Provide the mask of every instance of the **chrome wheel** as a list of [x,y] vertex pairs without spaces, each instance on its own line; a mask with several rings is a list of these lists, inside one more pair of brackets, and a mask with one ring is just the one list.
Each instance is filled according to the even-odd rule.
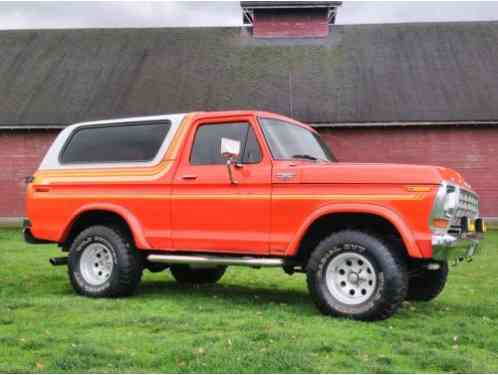
[[114,266],[113,256],[109,248],[105,245],[101,243],[92,243],[85,248],[82,253],[80,259],[80,268],[82,276],[86,282],[94,286],[100,285],[106,282],[111,276]]
[[376,289],[377,285],[377,277],[376,272],[372,264],[365,256],[352,252],[345,252],[338,255],[331,260],[325,272],[326,282],[327,287],[332,296],[342,303],[349,305],[357,305],[366,301],[372,296]]

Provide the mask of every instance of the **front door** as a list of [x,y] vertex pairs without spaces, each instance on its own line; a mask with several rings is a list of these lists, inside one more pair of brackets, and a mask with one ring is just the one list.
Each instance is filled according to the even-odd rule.
[[[179,251],[197,251],[269,254],[271,174],[271,160],[264,152],[258,140],[256,124],[252,117],[241,117],[222,120],[218,119],[205,119],[194,123],[174,178],[172,196],[173,248]],[[241,150],[237,165],[232,166],[232,183],[230,180],[226,162],[220,152],[221,138],[226,138],[240,142]]]

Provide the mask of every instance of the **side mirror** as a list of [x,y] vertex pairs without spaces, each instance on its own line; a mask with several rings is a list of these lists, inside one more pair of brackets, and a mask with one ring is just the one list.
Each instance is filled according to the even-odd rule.
[[221,138],[221,141],[220,152],[223,157],[228,160],[232,160],[236,159],[240,155],[240,151],[241,145],[239,141],[230,139],[228,138]]
[[239,156],[240,154],[241,145],[240,141],[234,140],[227,138],[221,138],[220,152],[223,157],[227,160],[227,168],[230,181],[232,184],[236,184],[238,182],[233,178],[232,171],[232,165]]

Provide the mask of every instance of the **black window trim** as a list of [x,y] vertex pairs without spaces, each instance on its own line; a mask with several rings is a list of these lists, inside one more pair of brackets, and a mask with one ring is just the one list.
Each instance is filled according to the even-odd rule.
[[[162,119],[164,120],[141,121],[134,121],[102,123],[98,124],[78,126],[69,136],[66,140],[60,151],[57,159],[60,165],[80,165],[103,164],[120,164],[143,163],[151,163],[157,156],[157,154],[161,149],[171,129],[172,124],[169,119]],[[71,162],[67,162],[63,161],[63,156],[73,137],[80,131],[91,128],[93,129],[113,127],[111,128],[133,126],[155,125],[160,124],[168,125],[170,128],[166,136],[155,155],[151,159],[145,160],[110,161],[96,162],[91,161]]]
[[252,128],[259,150],[260,156],[260,160],[256,162],[243,162],[237,159],[237,163],[243,165],[256,165],[261,164],[264,160],[264,154],[259,140],[253,124],[249,121],[244,119],[239,121],[219,122],[211,122],[199,123],[196,127],[194,135],[191,142],[189,155],[188,162],[190,166],[206,166],[225,165],[223,164],[193,164],[191,160],[192,158],[193,148],[197,133],[200,127],[206,125],[211,125],[215,126],[218,125],[235,124],[243,122],[247,124],[248,126],[245,137],[245,141],[242,149],[240,155],[243,156],[246,148],[248,139],[249,131]]

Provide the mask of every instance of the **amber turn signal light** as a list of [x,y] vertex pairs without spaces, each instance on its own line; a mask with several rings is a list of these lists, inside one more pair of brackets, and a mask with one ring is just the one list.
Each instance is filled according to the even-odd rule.
[[433,220],[432,225],[433,227],[442,228],[447,228],[447,227],[449,223],[450,222],[446,219],[438,218]]

